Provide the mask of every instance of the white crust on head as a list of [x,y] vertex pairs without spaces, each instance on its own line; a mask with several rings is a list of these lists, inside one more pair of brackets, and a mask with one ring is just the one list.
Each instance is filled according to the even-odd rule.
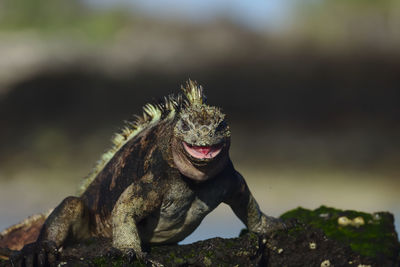
[[143,112],[142,116],[135,116],[136,120],[132,122],[127,121],[121,130],[112,137],[112,147],[102,155],[101,159],[97,162],[95,166],[88,176],[83,180],[78,193],[80,195],[86,190],[96,177],[119,150],[130,140],[136,136],[143,130],[156,123],[166,119],[174,119],[179,110],[186,108],[193,105],[197,105],[205,103],[206,98],[203,93],[203,88],[196,83],[196,82],[189,79],[186,83],[186,87],[182,86],[181,88],[185,96],[183,100],[181,95],[164,97],[158,104],[146,104],[143,108]]

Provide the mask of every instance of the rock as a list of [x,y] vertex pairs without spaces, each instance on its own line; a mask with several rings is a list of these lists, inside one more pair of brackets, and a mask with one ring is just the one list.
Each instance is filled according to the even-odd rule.
[[[151,259],[167,266],[327,266],[400,266],[400,246],[393,224],[393,216],[389,213],[380,213],[370,214],[353,211],[343,211],[323,206],[313,211],[300,208],[285,213],[281,217],[286,220],[290,226],[288,230],[276,232],[268,236],[264,236],[243,232],[240,237],[231,239],[215,238],[184,245],[155,246],[147,249]],[[142,262],[137,260],[131,263],[121,256],[109,256],[110,240],[102,238],[94,238],[66,247],[61,251],[59,261],[54,265],[63,266],[147,266]],[[12,266],[7,261],[0,261],[0,266]],[[345,225],[340,224],[339,221],[353,222]],[[346,216],[345,220],[338,219]]]
[[400,248],[398,237],[394,227],[394,218],[392,214],[387,212],[380,212],[371,214],[349,210],[341,210],[322,206],[313,211],[301,208],[298,208],[281,215],[281,219],[286,219],[295,218],[301,222],[311,227],[322,230],[329,240],[336,241],[342,245],[347,245],[354,252],[358,254],[366,260],[363,264],[371,264],[374,266],[398,266],[399,262]]

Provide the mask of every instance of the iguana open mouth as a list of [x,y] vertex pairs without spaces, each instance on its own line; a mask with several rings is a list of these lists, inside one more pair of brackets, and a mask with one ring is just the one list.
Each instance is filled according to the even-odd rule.
[[220,144],[209,146],[199,146],[191,145],[183,141],[183,145],[187,153],[188,153],[195,158],[200,159],[211,159],[215,157],[221,152],[223,146],[224,145]]

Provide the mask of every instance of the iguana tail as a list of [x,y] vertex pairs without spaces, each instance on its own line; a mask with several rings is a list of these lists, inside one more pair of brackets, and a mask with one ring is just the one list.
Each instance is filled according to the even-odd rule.
[[11,226],[0,233],[0,259],[7,259],[13,251],[20,250],[22,249],[24,245],[31,243],[36,241],[39,235],[39,233],[46,219],[51,212],[51,210],[44,214],[37,214],[29,217],[17,224]]

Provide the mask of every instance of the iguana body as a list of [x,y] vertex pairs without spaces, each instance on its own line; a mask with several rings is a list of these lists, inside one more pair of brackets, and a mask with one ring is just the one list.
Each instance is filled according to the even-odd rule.
[[202,88],[190,80],[184,89],[185,97],[167,97],[160,105],[146,105],[144,116],[116,137],[114,147],[99,164],[88,180],[82,194],[78,197],[68,197],[52,212],[45,222],[36,243],[41,244],[51,241],[58,248],[71,241],[75,242],[93,236],[102,236],[112,238],[114,247],[126,254],[133,250],[140,257],[143,244],[162,244],[179,242],[195,230],[205,216],[222,202],[227,203],[250,230],[259,233],[266,233],[282,226],[276,219],[266,216],[260,211],[243,178],[234,168],[229,158],[230,132],[223,113],[217,108],[206,105]]

